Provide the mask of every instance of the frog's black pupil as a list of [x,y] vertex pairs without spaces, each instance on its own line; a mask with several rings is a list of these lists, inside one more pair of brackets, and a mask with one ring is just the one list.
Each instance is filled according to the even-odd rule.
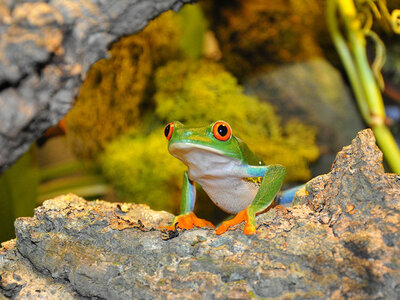
[[168,124],[165,128],[164,133],[166,138],[167,137],[168,137],[170,130],[170,124]]
[[221,124],[221,125],[218,126],[218,132],[223,138],[228,132],[228,130],[226,126]]

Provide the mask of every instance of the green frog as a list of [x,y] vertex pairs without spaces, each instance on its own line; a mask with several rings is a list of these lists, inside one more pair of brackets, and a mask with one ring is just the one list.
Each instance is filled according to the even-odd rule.
[[[215,204],[223,210],[236,216],[229,220],[223,222],[216,230],[217,235],[226,232],[231,226],[245,221],[244,234],[251,235],[256,232],[256,225],[255,216],[273,204],[276,196],[279,192],[286,173],[285,167],[277,164],[267,166],[258,156],[254,154],[242,140],[232,134],[231,126],[226,121],[218,121],[204,127],[187,127],[176,121],[165,125],[164,134],[168,141],[168,149],[171,154],[183,162],[189,169],[184,173],[180,208],[180,214],[174,218],[173,223],[166,228],[172,231],[176,227],[183,229],[190,229],[194,227],[215,227],[211,222],[197,217],[193,211],[196,198],[195,181],[201,186]],[[283,197],[285,202],[290,202],[295,192],[291,191]]]

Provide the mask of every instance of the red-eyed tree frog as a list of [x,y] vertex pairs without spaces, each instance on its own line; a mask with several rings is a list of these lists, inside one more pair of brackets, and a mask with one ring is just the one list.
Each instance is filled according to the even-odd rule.
[[216,234],[223,234],[229,227],[245,221],[244,233],[250,235],[256,233],[255,215],[263,211],[272,204],[281,187],[286,171],[282,165],[265,165],[262,160],[253,153],[243,141],[233,135],[230,125],[222,120],[205,127],[187,127],[176,121],[165,125],[164,134],[168,141],[168,149],[171,154],[183,162],[189,168],[184,174],[180,210],[180,214],[174,218],[172,225],[166,228],[172,230],[176,227],[183,229],[190,229],[194,227],[215,227],[211,222],[198,218],[193,212],[196,196],[195,181],[201,186],[215,204],[223,210],[231,214],[236,214],[235,218],[223,222],[216,230]]

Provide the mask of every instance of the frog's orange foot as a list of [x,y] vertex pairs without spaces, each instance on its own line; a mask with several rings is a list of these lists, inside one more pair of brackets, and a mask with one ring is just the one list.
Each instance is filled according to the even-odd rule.
[[189,213],[184,215],[180,215],[175,218],[173,224],[170,226],[163,227],[164,229],[171,230],[176,230],[176,227],[182,229],[193,229],[194,226],[199,227],[208,227],[215,228],[215,226],[210,222],[206,220],[199,218],[192,212]]
[[175,231],[177,228],[177,223],[175,223],[169,226],[162,226],[158,228],[162,231],[166,230],[169,231]]
[[255,234],[256,230],[255,225],[249,219],[248,212],[247,208],[238,213],[233,219],[226,221],[225,221],[217,228],[216,233],[218,235],[225,233],[229,228],[230,227],[240,223],[244,221],[245,222],[245,226],[243,231],[246,235],[250,235]]

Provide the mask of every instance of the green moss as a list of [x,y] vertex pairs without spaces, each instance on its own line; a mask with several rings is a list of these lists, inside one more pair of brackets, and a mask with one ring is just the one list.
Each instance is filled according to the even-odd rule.
[[143,38],[148,45],[152,62],[153,70],[159,66],[164,64],[169,60],[179,58],[182,54],[179,44],[185,29],[180,17],[174,11],[169,11],[164,13],[151,22],[143,31],[136,35],[132,36],[132,38],[138,36]]
[[139,111],[138,107],[150,75],[151,67],[150,53],[146,44],[142,39],[136,37],[121,40],[111,51],[111,58],[107,60],[103,59],[92,66],[82,87],[75,106],[68,114],[66,118],[67,132],[68,139],[75,154],[82,158],[93,158],[102,151],[107,143],[129,127],[138,124]]

